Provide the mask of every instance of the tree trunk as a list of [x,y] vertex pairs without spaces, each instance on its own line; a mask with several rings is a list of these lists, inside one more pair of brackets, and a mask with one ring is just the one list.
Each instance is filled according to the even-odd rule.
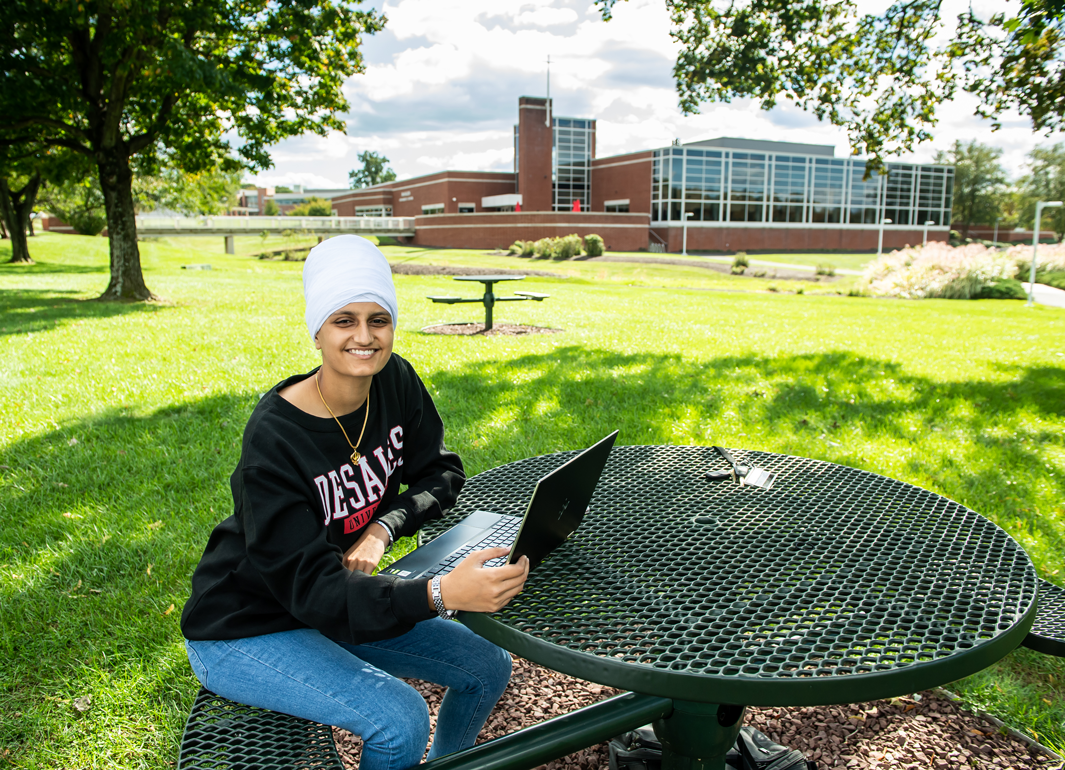
[[35,172],[23,188],[16,191],[10,191],[6,178],[0,177],[0,213],[12,243],[12,256],[10,262],[32,264],[33,261],[29,253],[27,237],[31,213],[40,187],[41,179],[39,172]]
[[97,299],[104,300],[148,300],[156,298],[146,286],[143,278],[136,232],[135,213],[132,192],[132,174],[127,150],[123,144],[97,151],[97,159],[100,182],[105,201],[110,257],[110,279],[108,287]]

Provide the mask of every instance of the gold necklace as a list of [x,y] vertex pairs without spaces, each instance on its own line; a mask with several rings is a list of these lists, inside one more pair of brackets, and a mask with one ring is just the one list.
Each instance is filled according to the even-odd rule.
[[364,422],[358,439],[356,443],[352,444],[348,435],[339,420],[332,411],[328,404],[325,400],[320,388],[319,380],[320,374],[320,369],[315,376],[316,387],[323,404],[341,429],[345,439],[353,451],[350,458],[352,463],[357,466],[363,456],[358,452],[357,447],[363,437],[368,419],[369,405],[369,388],[367,392],[366,405],[366,412],[364,416]]

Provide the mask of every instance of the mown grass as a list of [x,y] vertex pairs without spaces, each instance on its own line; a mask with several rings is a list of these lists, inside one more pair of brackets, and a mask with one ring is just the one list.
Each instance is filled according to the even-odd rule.
[[[245,421],[261,392],[286,375],[316,363],[303,323],[299,263],[259,261],[250,249],[228,256],[210,239],[143,243],[147,283],[164,301],[147,304],[85,302],[106,286],[106,240],[44,235],[30,242],[37,266],[0,265],[0,684],[0,765],[23,768],[169,768],[196,685],[182,650],[178,618],[208,532],[231,506],[227,484]],[[401,308],[396,349],[415,363],[433,393],[448,428],[448,444],[462,455],[471,474],[526,456],[581,447],[617,427],[621,443],[717,443],[798,454],[861,467],[930,488],[987,515],[1024,545],[1042,575],[1062,584],[1065,552],[1065,312],[1011,301],[900,301],[743,291],[768,285],[683,266],[514,260],[468,252],[386,248],[392,260],[550,270],[561,277],[529,277],[521,288],[552,294],[548,302],[501,304],[496,321],[555,327],[559,334],[522,337],[439,337],[419,331],[432,322],[479,316],[479,306],[434,306],[424,296],[448,291],[475,294],[480,285],[455,284],[443,276],[396,276]],[[966,698],[1061,750],[1065,745],[1065,664],[1021,649],[982,673],[951,686]],[[212,271],[184,271],[180,265],[206,262]],[[84,695],[91,698],[87,712],[73,706]]]

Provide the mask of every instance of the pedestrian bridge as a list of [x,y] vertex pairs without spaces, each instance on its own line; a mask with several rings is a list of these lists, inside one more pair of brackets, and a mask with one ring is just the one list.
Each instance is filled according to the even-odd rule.
[[412,217],[335,217],[265,216],[225,216],[169,217],[137,216],[136,223],[138,237],[209,236],[225,238],[226,253],[234,254],[234,238],[239,235],[281,234],[286,232],[315,235],[322,237],[343,234],[370,235],[400,237],[414,237],[416,220]]

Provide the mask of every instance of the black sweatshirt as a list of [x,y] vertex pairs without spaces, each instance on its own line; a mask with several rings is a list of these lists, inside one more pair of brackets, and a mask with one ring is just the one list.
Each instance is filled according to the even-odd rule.
[[[192,593],[180,619],[184,637],[193,640],[233,639],[309,627],[339,641],[363,643],[402,635],[417,622],[435,616],[427,599],[427,580],[407,580],[346,570],[341,559],[372,521],[386,521],[397,537],[414,534],[424,522],[436,518],[453,505],[465,479],[460,457],[444,448],[442,423],[431,398],[412,366],[394,353],[386,365],[372,380],[367,427],[359,447],[364,457],[356,468],[350,461],[351,450],[335,421],[309,415],[283,399],[278,391],[315,373],[293,376],[275,386],[259,401],[245,429],[240,459],[231,479],[234,513],[215,527],[192,579]],[[339,419],[353,441],[360,435],[366,406]],[[409,487],[400,495],[401,482]]]

